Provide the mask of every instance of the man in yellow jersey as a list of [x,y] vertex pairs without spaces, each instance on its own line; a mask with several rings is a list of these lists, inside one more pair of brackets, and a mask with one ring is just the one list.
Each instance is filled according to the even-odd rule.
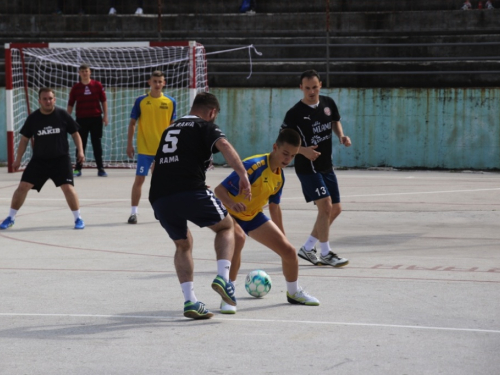
[[127,154],[129,158],[133,158],[134,154],[133,139],[136,127],[136,123],[138,120],[137,141],[137,164],[136,175],[131,194],[131,214],[128,220],[128,224],[136,224],[137,220],[138,206],[140,201],[142,186],[155,157],[160,140],[163,132],[176,118],[176,102],[174,98],[163,94],[162,90],[165,85],[165,78],[163,72],[154,70],[148,82],[151,89],[149,94],[143,95],[137,98],[131,113],[131,119],[129,125],[128,131]]
[[[284,129],[279,135],[271,153],[253,156],[243,160],[251,185],[252,201],[245,200],[245,196],[239,193],[239,176],[234,172],[215,188],[214,192],[233,218],[235,230],[235,248],[231,262],[229,277],[233,282],[236,278],[241,264],[241,254],[246,238],[245,234],[274,251],[281,257],[283,271],[287,287],[287,301],[292,304],[315,306],[319,305],[319,300],[310,295],[301,288],[298,283],[298,258],[294,247],[286,238],[283,225],[281,209],[279,205],[285,179],[283,170],[293,159],[299,150],[301,142],[299,134],[295,131],[290,129]],[[221,301],[221,313],[232,314],[236,313],[236,307]],[[263,212],[263,208],[268,202],[271,221]]]

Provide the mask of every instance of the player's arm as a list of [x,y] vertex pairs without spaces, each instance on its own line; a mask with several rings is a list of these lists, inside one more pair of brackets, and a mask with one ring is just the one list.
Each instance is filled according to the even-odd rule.
[[103,116],[103,121],[105,126],[109,125],[108,124],[108,106],[107,101],[103,101],[105,102],[102,102]]
[[232,196],[226,188],[221,184],[219,184],[214,190],[214,192],[217,197],[224,205],[226,207],[236,212],[242,212],[246,210],[246,206],[245,204],[241,202],[237,203],[231,198]]
[[133,138],[135,131],[136,123],[136,119],[132,118],[131,117],[128,128],[127,141],[127,153],[128,157],[132,159],[134,156]]
[[308,159],[313,161],[317,159],[321,154],[320,152],[315,151],[315,149],[319,146],[315,145],[313,146],[306,147],[302,146],[300,147],[298,153],[304,156]]
[[284,235],[285,233],[282,217],[282,212],[279,204],[273,203],[269,203],[269,212],[272,220],[278,227],[282,232]]
[[73,106],[68,105],[67,108],[67,112],[70,116],[71,115],[73,110]]
[[24,154],[26,150],[29,143],[30,139],[23,135],[21,135],[21,137],[17,150],[16,157],[12,165],[13,170],[16,171],[19,169],[21,163],[22,157]]
[[340,144],[342,144],[346,147],[352,146],[351,145],[351,141],[349,137],[344,135],[342,126],[340,121],[332,121],[332,131],[335,133],[338,138],[340,142]]
[[79,163],[83,163],[85,160],[85,158],[83,150],[83,146],[82,141],[80,135],[78,131],[76,131],[72,134],[71,135],[72,137],[78,152],[77,156],[77,160]]
[[[318,147],[317,145],[313,145],[313,146],[304,147],[306,146],[300,146],[298,153],[302,155],[308,159],[312,161],[316,160],[321,154],[321,153],[314,150]],[[295,124],[294,126],[293,124],[293,120],[290,116],[288,112],[285,118],[281,127],[281,130],[288,128],[299,132],[300,133],[297,128],[299,127]],[[292,124],[293,125],[286,125],[288,124]],[[302,142],[303,144],[303,139]]]
[[239,156],[236,151],[230,143],[224,138],[220,138],[215,144],[216,148],[221,152],[228,164],[232,167],[239,177],[239,194],[243,194],[247,200],[251,201],[251,186],[248,178],[247,173]]

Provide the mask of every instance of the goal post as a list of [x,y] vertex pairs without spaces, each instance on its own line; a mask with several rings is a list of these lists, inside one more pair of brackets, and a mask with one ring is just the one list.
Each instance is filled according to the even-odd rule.
[[[208,90],[206,54],[204,46],[193,41],[173,42],[63,43],[17,43],[5,44],[6,94],[6,110],[8,171],[13,173],[12,166],[20,139],[19,132],[29,114],[38,108],[38,90],[43,87],[49,87],[55,90],[56,106],[66,109],[71,87],[79,81],[78,68],[83,62],[91,67],[91,78],[102,83],[107,96],[109,125],[103,129],[102,145],[103,149],[103,159],[105,167],[132,168],[137,160],[128,158],[126,152],[128,127],[132,107],[136,98],[146,93],[150,87],[147,82],[153,70],[161,70],[165,75],[166,84],[164,94],[174,97],[177,103],[177,118],[187,114],[197,93]],[[96,166],[91,143],[88,139],[86,150],[86,167]],[[29,146],[21,162],[21,169],[25,166],[33,154]],[[70,142],[70,154],[74,162],[74,144]]]

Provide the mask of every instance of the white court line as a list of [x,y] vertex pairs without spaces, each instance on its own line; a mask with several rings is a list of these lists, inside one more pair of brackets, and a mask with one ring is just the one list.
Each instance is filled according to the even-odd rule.
[[[228,317],[226,318],[219,318],[215,317],[214,320],[235,321],[255,323],[276,323],[299,324],[341,325],[346,326],[371,327],[386,328],[402,328],[407,329],[430,330],[446,331],[467,332],[490,333],[500,334],[500,330],[493,330],[464,328],[442,327],[402,325],[378,324],[337,322],[315,321],[284,320],[278,319],[245,319]],[[18,314],[14,313],[0,313],[0,317],[52,317],[75,318],[100,318],[123,319],[135,319],[158,320],[177,320],[181,317],[165,316],[153,316],[131,315],[112,315],[90,314],[30,314],[22,313]]]
[[[416,192],[388,193],[378,194],[349,195],[342,195],[343,198],[356,197],[365,197],[386,196],[409,195],[433,194],[452,193],[474,192],[489,191],[499,191],[500,188],[489,188],[487,189],[456,190],[438,191]],[[94,201],[99,202],[120,202],[124,201],[129,202],[130,198],[125,199],[99,198],[80,198],[79,201],[86,201],[90,202]],[[63,196],[62,198],[30,198],[30,201],[59,201],[64,200]],[[281,200],[301,200],[305,199],[301,196],[299,197],[282,197]],[[11,200],[11,197],[0,198],[0,200]],[[143,198],[142,201],[147,201],[147,198]]]

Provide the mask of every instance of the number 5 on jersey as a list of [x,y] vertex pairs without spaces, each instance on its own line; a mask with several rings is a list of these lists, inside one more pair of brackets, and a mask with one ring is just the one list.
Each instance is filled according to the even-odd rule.
[[164,140],[166,143],[164,144],[162,149],[163,153],[172,153],[176,151],[177,150],[177,146],[178,140],[177,136],[180,133],[181,129],[173,129],[168,131],[166,135]]

